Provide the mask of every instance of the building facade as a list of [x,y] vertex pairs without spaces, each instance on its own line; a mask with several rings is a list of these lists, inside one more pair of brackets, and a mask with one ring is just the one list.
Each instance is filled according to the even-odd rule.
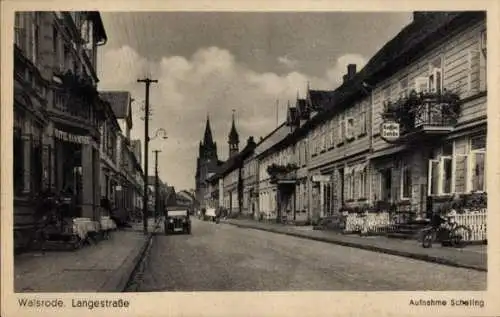
[[126,91],[101,91],[101,97],[110,104],[120,129],[116,137],[116,146],[118,173],[115,174],[117,182],[114,188],[115,193],[114,198],[114,212],[116,217],[124,221],[130,218],[131,214],[135,213],[135,203],[137,190],[136,175],[135,177],[136,166],[134,150],[131,145],[130,132],[133,126],[131,107],[132,99],[130,93]]
[[[391,41],[373,58],[372,67],[367,78],[373,84],[372,153],[370,159],[374,172],[372,180],[372,197],[374,201],[380,200],[392,203],[410,218],[429,217],[434,205],[455,195],[467,195],[486,192],[486,112],[487,108],[486,79],[486,29],[485,14],[480,12],[437,13],[430,15],[415,13],[413,22]],[[388,140],[380,126],[395,121],[399,122],[400,136],[395,140]],[[379,59],[390,54],[395,60],[381,67]],[[396,42],[402,39],[409,43],[403,48]],[[411,52],[406,54],[404,63],[400,62],[404,50]],[[414,110],[408,112],[409,104]],[[424,43],[425,49],[420,48]],[[410,120],[403,120],[409,116]]]
[[256,146],[255,153],[255,157],[258,161],[258,179],[259,209],[259,219],[275,219],[278,217],[277,202],[277,186],[272,181],[267,169],[273,164],[280,164],[280,160],[289,160],[289,158],[279,154],[273,147],[285,138],[290,132],[290,127],[284,122],[259,142]]
[[343,209],[352,209],[369,203],[369,173],[367,159],[370,149],[370,135],[371,99],[370,93],[364,89],[353,80],[356,73],[356,65],[350,64],[343,84],[334,91],[330,92],[331,97],[328,105],[329,111],[321,115],[310,127],[308,134],[310,142],[310,155],[308,167],[311,182],[310,186],[311,190],[310,197],[312,205],[312,219],[319,219],[333,215]]
[[96,87],[98,80],[96,72],[98,46],[105,44],[107,39],[99,12],[49,12],[32,12],[16,12],[14,30],[14,158],[14,213],[15,244],[22,244],[24,232],[29,231],[33,224],[34,199],[42,191],[64,192],[75,200],[76,207],[73,216],[88,217],[95,220],[100,217],[99,159],[100,141],[99,127],[105,116],[105,106],[99,97]]
[[252,218],[255,218],[258,214],[258,161],[255,157],[255,153],[253,151],[243,162],[243,167],[241,173],[241,178],[243,190],[242,207],[242,214]]

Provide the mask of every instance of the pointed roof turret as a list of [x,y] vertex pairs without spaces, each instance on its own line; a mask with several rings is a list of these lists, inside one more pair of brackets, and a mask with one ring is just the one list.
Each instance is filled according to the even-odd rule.
[[235,125],[235,117],[234,113],[235,111],[233,108],[232,121],[232,126],[229,135],[229,143],[232,144],[238,144],[239,142],[239,136],[236,130]]
[[207,113],[206,125],[204,135],[204,139],[203,144],[206,145],[212,145],[213,143],[213,139],[210,125],[209,116]]

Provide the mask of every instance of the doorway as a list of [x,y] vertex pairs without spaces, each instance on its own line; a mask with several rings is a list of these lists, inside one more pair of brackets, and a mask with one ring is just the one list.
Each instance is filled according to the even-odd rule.
[[339,171],[339,187],[340,191],[339,200],[340,206],[343,206],[344,204],[344,188],[345,184],[344,179],[344,168],[341,168],[337,171]]
[[388,202],[392,201],[392,169],[388,168],[387,168],[380,171],[381,179],[381,200],[384,201]]

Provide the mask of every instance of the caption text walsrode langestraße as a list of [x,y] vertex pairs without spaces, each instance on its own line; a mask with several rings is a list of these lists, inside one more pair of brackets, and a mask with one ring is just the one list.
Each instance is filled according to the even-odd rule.
[[[79,299],[75,298],[71,300],[71,304],[69,307],[74,308],[85,308],[91,310],[97,308],[127,308],[130,306],[130,302],[128,300],[120,299]],[[19,298],[18,303],[20,307],[31,308],[64,308],[69,306],[66,304],[64,300],[55,298],[51,299],[42,299],[34,297],[30,298]]]

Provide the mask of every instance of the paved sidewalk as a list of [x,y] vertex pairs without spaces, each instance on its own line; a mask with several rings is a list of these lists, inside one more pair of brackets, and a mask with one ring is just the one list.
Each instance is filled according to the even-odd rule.
[[[75,251],[34,252],[21,254],[14,257],[14,292],[119,292],[123,290],[131,273],[140,259],[149,242],[151,234],[145,236],[142,232],[142,223],[137,223],[131,228],[112,232],[110,239],[101,241],[95,245],[88,246]],[[149,220],[149,233],[155,230],[155,221]]]
[[330,231],[316,230],[312,230],[312,227],[303,227],[260,222],[244,219],[227,219],[220,222],[234,225],[245,228],[257,229],[309,239],[331,243],[373,251],[412,258],[420,260],[458,267],[468,268],[483,271],[487,271],[487,245],[469,246],[461,249],[445,247],[436,244],[431,248],[427,249],[423,248],[419,242],[414,240],[404,240],[387,238],[382,236],[377,236],[363,237],[356,235],[346,235]]

